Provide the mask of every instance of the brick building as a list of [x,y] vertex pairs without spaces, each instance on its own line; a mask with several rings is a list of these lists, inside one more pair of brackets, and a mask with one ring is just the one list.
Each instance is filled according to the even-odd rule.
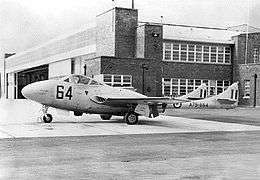
[[259,60],[260,34],[256,32],[247,35],[237,28],[228,30],[222,29],[210,29],[178,26],[169,24],[143,23],[138,22],[138,12],[136,9],[114,8],[96,16],[96,23],[86,28],[75,33],[58,38],[34,48],[5,59],[6,71],[6,82],[4,86],[6,97],[11,98],[22,98],[21,89],[27,84],[36,81],[69,74],[74,73],[92,76],[112,86],[122,86],[133,87],[139,92],[151,96],[176,96],[185,94],[193,90],[203,82],[208,83],[209,95],[217,94],[221,92],[234,81],[240,81],[240,103],[247,105],[260,105],[260,83],[256,83],[258,87],[257,89],[258,95],[254,95],[255,74],[259,75]]

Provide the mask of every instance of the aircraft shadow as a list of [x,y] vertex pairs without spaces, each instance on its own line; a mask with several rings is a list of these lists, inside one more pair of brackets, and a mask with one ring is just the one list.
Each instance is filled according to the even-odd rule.
[[[69,121],[71,120],[65,121],[67,120],[61,121],[54,121],[51,123],[56,124],[89,124],[109,124],[116,123],[121,124],[125,123],[125,120],[122,118],[113,118],[115,119],[107,120],[96,120],[92,121],[84,120],[81,119],[77,121],[78,120]],[[175,125],[171,123],[171,124],[166,123],[165,121],[163,122],[159,120],[155,120],[151,119],[152,120],[146,120],[140,119],[138,123],[138,125],[144,125],[160,127],[168,127],[173,128],[174,126]]]

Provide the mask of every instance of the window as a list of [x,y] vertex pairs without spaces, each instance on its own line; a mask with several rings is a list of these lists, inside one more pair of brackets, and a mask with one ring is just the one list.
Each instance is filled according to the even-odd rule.
[[209,46],[203,46],[203,62],[209,62]]
[[216,57],[217,53],[216,55],[217,51],[217,48],[215,46],[211,46],[211,50],[210,51],[211,53],[210,62],[216,63]]
[[258,63],[259,61],[259,49],[258,48],[254,48],[253,51],[253,60],[254,62],[252,63]]
[[108,85],[112,86],[112,76],[110,75],[104,75],[103,78],[104,83]]
[[195,58],[194,53],[195,45],[191,44],[189,44],[188,47],[188,61],[194,61],[194,56]]
[[[223,63],[230,64],[231,60],[231,49],[230,47],[220,46],[213,46],[215,45],[209,46],[210,45],[190,44],[173,42],[171,43],[164,43],[163,46],[164,50],[163,51],[163,59],[165,60],[180,61],[186,62],[185,61],[192,62],[196,62],[215,63]],[[259,62],[259,56],[258,49],[254,51],[255,55],[254,62]]]
[[162,81],[163,83],[163,95],[166,96],[170,96],[171,95],[170,90],[170,86],[171,88],[170,81],[172,80],[168,79],[164,79],[164,77]]
[[181,44],[181,61],[186,61],[187,59],[187,44]]
[[180,53],[179,48],[179,44],[175,43],[173,45],[173,61],[179,61],[179,51]]
[[225,47],[225,63],[230,63],[231,61],[231,48],[229,47]]
[[103,74],[103,82],[108,85],[116,87],[131,87],[132,85],[132,76],[130,75],[115,75],[107,74]]
[[186,88],[187,90],[186,85],[186,79],[180,79],[180,91],[179,95],[185,95],[186,93]]
[[171,60],[172,59],[171,56],[171,43],[164,43],[164,59],[167,60]]
[[196,45],[196,60],[197,62],[201,62],[202,60],[202,46],[200,45]]
[[194,87],[195,83],[194,85],[194,80],[192,79],[188,79],[188,90],[187,88],[188,93],[192,92],[193,91],[195,86]]
[[223,55],[224,51],[224,47],[219,46],[218,49],[218,63],[223,63],[224,53]]
[[223,91],[223,81],[219,81],[218,79],[217,84],[217,94],[224,92]]
[[244,80],[244,97],[242,98],[250,98],[250,80]]
[[215,95],[223,92],[230,84],[230,82],[228,81],[223,80],[219,80],[191,79],[185,79],[167,78],[163,78],[162,81],[162,92],[164,96],[174,96],[174,97],[182,95],[186,95],[186,94],[191,92],[197,88],[203,83],[204,83],[208,86],[208,90],[207,94],[210,95]]

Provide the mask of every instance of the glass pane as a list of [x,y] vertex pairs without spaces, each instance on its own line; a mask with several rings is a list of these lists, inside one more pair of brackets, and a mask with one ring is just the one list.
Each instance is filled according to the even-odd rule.
[[180,85],[182,86],[186,86],[186,79],[180,79]]
[[192,92],[194,89],[194,88],[189,86],[188,89],[188,93]]
[[221,87],[217,87],[217,94],[222,93],[223,92],[223,88]]
[[222,88],[223,84],[223,81],[217,81],[217,86],[221,86]]
[[218,61],[219,63],[223,63],[223,54],[218,54]]
[[185,51],[186,52],[181,52],[181,61],[186,61],[187,57],[187,52]]
[[165,43],[165,51],[166,49],[170,50],[171,48],[171,43]]
[[121,76],[115,75],[114,78],[114,82],[120,82],[121,84]]
[[105,83],[106,82],[112,82],[112,75],[104,75],[103,79]]
[[187,49],[187,45],[185,44],[181,44],[181,51],[186,51]]
[[188,55],[188,61],[194,61],[194,52],[189,52]]
[[201,54],[203,53],[197,52],[196,53],[196,61],[199,62],[197,61],[202,61],[202,55]]
[[179,51],[173,51],[173,60],[175,61],[179,61]]
[[229,84],[229,81],[224,81],[224,86],[229,86],[230,82]]
[[217,48],[215,46],[211,46],[211,53],[212,53],[216,54]]
[[201,52],[202,50],[202,46],[200,45],[196,45],[196,50],[197,52]]
[[172,79],[172,84],[174,85],[178,85],[178,79]]
[[174,42],[173,46],[173,50],[177,50],[178,52],[179,48],[179,44],[175,44]]
[[186,95],[186,86],[181,86],[180,89],[180,95]]
[[216,62],[216,54],[211,54],[211,62]]
[[231,56],[229,55],[231,54],[225,54],[225,63],[230,63]]
[[219,46],[218,49],[218,53],[223,53],[224,49],[224,47]]
[[167,50],[165,50],[165,59],[167,60],[171,60],[171,51]]
[[209,52],[209,46],[204,46],[203,48],[203,52]]
[[164,86],[164,95],[166,96],[170,96],[170,86]]
[[204,83],[208,85],[208,81],[210,80],[202,80],[202,83]]
[[192,44],[189,44],[188,47],[189,52],[190,51],[194,51],[194,47],[196,47]]
[[192,79],[188,79],[188,86],[194,86],[194,80]]
[[176,97],[177,95],[178,97],[178,86],[173,86],[172,89],[172,96]]
[[201,84],[201,80],[195,80],[195,86],[200,86]]
[[123,81],[124,83],[129,82],[130,84],[131,80],[131,76],[123,76]]
[[203,62],[209,62],[209,53],[203,53]]

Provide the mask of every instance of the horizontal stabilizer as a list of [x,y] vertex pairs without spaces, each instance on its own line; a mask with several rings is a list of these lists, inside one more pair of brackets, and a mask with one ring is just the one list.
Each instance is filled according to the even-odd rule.
[[237,101],[233,99],[217,99],[217,101],[221,104],[228,104],[228,105],[236,103]]

